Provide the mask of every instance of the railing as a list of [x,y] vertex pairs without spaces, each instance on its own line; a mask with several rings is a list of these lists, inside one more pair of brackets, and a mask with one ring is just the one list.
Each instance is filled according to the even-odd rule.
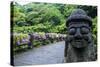
[[[47,45],[47,44],[54,43],[54,42],[59,42],[59,41],[62,41],[65,40],[66,35],[65,34],[57,34],[57,33],[43,33],[43,34],[39,34],[39,33],[31,33],[31,34],[25,34],[25,37],[24,34],[13,34],[13,41],[14,42],[13,45],[14,45],[14,49],[17,50],[16,48],[20,49],[19,48],[22,48],[22,47],[27,46],[25,48],[27,47],[27,48],[32,48],[36,46],[40,46],[40,45]],[[21,36],[21,35],[23,35]],[[21,46],[22,46],[22,47]]]

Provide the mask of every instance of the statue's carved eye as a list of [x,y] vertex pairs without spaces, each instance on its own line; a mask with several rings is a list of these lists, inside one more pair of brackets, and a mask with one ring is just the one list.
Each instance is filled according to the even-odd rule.
[[89,33],[89,29],[85,27],[82,27],[81,29],[81,33],[84,34],[88,34]]
[[75,33],[75,28],[71,28],[70,30],[69,28],[69,35],[74,35]]

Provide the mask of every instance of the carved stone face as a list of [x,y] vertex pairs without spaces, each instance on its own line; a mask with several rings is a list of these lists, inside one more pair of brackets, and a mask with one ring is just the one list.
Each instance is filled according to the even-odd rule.
[[82,22],[78,23],[80,22],[76,23],[74,25],[74,23],[70,25],[69,24],[68,31],[68,38],[70,42],[71,45],[76,48],[83,48],[87,46],[89,45],[87,44],[91,42],[91,33],[90,29],[91,29],[88,24],[87,24],[83,22],[82,24]]

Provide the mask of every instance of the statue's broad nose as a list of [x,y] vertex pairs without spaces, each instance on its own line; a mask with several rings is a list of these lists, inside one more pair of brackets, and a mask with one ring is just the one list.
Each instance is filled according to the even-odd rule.
[[74,34],[75,39],[79,39],[77,40],[82,39],[82,35],[79,28],[77,28],[76,31],[75,36]]

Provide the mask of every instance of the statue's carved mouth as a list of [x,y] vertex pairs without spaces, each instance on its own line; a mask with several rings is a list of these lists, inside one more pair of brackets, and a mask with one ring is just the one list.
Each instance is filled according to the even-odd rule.
[[72,46],[73,44],[73,47],[78,48],[83,48],[87,46],[87,41],[83,39],[79,39],[81,40],[78,39],[77,40],[73,40],[71,43]]
[[75,42],[82,42],[82,40],[75,40]]

